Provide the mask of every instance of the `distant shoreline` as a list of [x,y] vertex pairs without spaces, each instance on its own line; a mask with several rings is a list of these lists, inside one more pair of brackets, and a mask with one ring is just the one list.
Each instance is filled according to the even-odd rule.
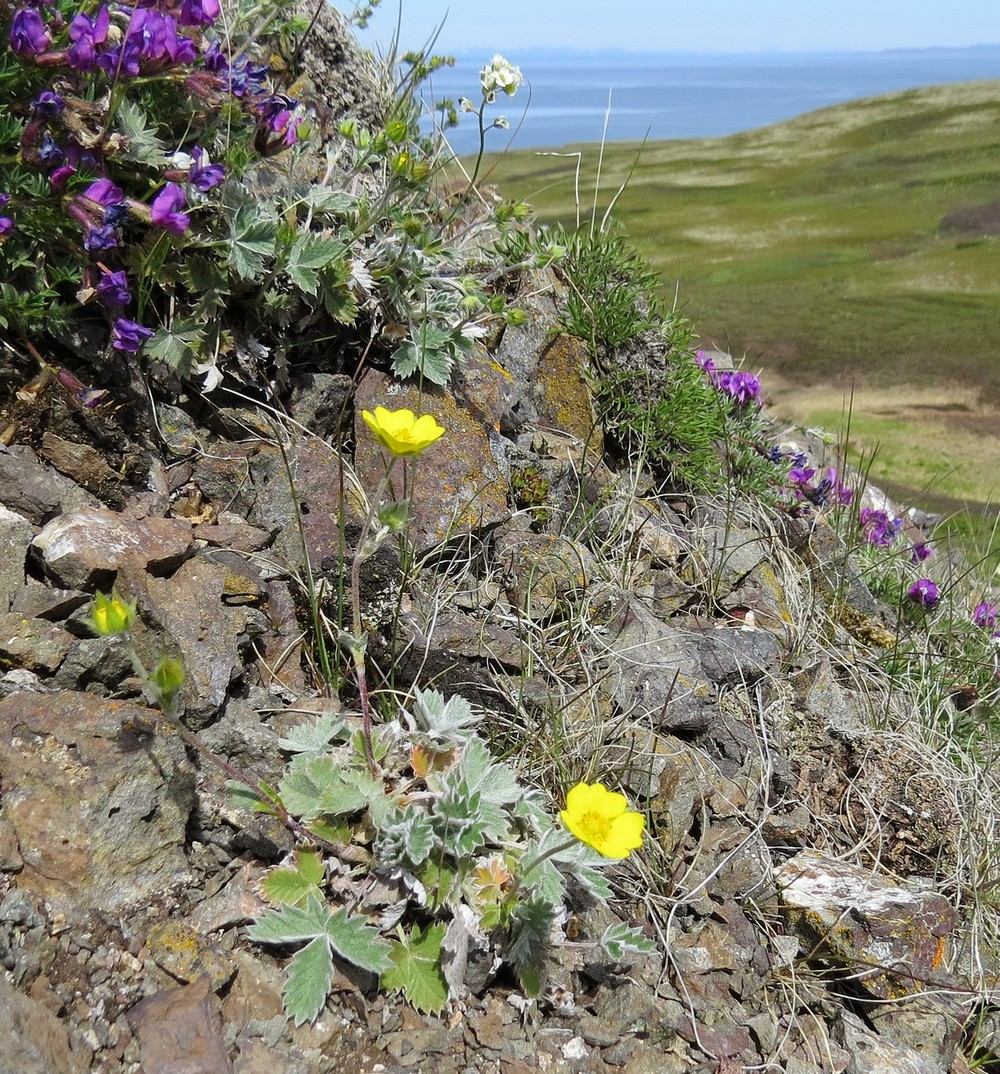
[[[605,135],[608,141],[622,142],[722,137],[764,127],[821,108],[889,93],[951,83],[1000,78],[1000,44],[962,49],[936,49],[839,52],[712,54],[528,49],[511,52],[507,58],[521,67],[527,83],[514,99],[502,97],[486,109],[486,123],[504,115],[511,131],[488,130],[486,151],[543,149],[600,142]],[[455,66],[437,71],[425,86],[428,131],[434,100],[478,99],[479,69],[487,56],[467,49],[457,56]],[[465,114],[458,127],[445,133],[459,157],[477,151],[479,142],[474,116]]]

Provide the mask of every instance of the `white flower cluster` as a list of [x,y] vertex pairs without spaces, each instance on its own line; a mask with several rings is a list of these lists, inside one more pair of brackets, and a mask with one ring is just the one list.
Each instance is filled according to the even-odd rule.
[[480,77],[483,96],[488,103],[492,103],[495,99],[497,90],[501,90],[509,97],[513,97],[517,90],[523,82],[523,77],[519,67],[511,65],[502,55],[496,54],[490,64],[484,67],[480,73]]

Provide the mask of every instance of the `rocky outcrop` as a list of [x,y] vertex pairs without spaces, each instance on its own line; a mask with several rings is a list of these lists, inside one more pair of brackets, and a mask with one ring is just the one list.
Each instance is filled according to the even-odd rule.
[[[912,733],[912,700],[880,670],[879,659],[898,647],[897,609],[885,607],[827,514],[768,511],[736,497],[695,497],[607,464],[589,398],[585,347],[560,332],[554,316],[555,276],[538,273],[525,283],[530,321],[474,351],[450,388],[416,390],[370,368],[357,386],[324,372],[289,379],[284,425],[244,407],[199,420],[173,405],[163,411],[164,456],[137,467],[143,487],[106,476],[88,451],[13,443],[0,462],[0,966],[0,1051],[18,1071],[320,1073],[354,1070],[622,1072],[765,1069],[799,1074],[965,1070],[960,1043],[997,960],[969,920],[969,817],[990,797],[940,749]],[[556,922],[541,1000],[530,1003],[477,952],[474,934],[448,968],[456,1001],[444,1017],[429,1018],[374,990],[374,978],[337,966],[331,1000],[316,1022],[293,1028],[283,1015],[281,961],[249,943],[243,928],[262,913],[261,879],[299,844],[303,833],[238,805],[224,786],[234,767],[259,784],[277,785],[286,761],[279,743],[304,714],[353,712],[355,701],[336,653],[356,610],[368,637],[368,681],[388,709],[417,685],[463,696],[480,709],[496,750],[517,755],[526,781],[544,787],[599,774],[620,785],[649,817],[651,835],[642,866],[614,871],[616,899],[609,909],[574,891],[570,918]],[[351,608],[348,578],[387,464],[358,414],[379,405],[434,413],[447,435],[419,459],[396,463],[384,498],[413,501],[405,544],[386,538],[359,571],[360,607]],[[391,918],[397,889],[368,879],[368,850],[332,834],[323,883]],[[187,675],[173,722],[148,706],[139,673],[166,655],[182,660]],[[130,641],[93,635],[87,620],[94,593],[112,588],[138,610]],[[594,949],[607,927],[625,922],[645,930],[657,953],[600,962]],[[335,674],[322,679],[321,623]]]

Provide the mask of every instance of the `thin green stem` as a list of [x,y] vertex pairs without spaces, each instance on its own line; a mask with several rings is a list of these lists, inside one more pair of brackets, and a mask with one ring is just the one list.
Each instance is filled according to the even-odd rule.
[[564,842],[556,845],[533,859],[520,870],[520,874],[514,882],[511,892],[512,895],[517,892],[523,882],[531,872],[547,860],[564,851],[570,849],[578,844],[579,840],[575,837],[571,837]]
[[351,646],[362,717],[362,731],[367,765],[373,777],[378,776],[372,741],[373,729],[370,698],[368,689],[365,658],[367,644],[362,630],[360,588],[360,577],[361,565],[367,557],[367,538],[373,521],[377,516],[382,498],[389,484],[390,476],[396,460],[394,455],[390,460],[374,495],[369,502],[369,507],[354,552],[351,574],[351,592],[353,637]]

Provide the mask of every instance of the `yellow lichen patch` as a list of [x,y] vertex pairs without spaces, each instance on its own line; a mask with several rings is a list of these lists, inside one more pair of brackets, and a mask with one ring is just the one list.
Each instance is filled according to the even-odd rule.
[[894,648],[898,643],[897,636],[876,620],[849,605],[841,603],[834,608],[834,619],[842,626],[857,640],[863,643],[883,648]]

